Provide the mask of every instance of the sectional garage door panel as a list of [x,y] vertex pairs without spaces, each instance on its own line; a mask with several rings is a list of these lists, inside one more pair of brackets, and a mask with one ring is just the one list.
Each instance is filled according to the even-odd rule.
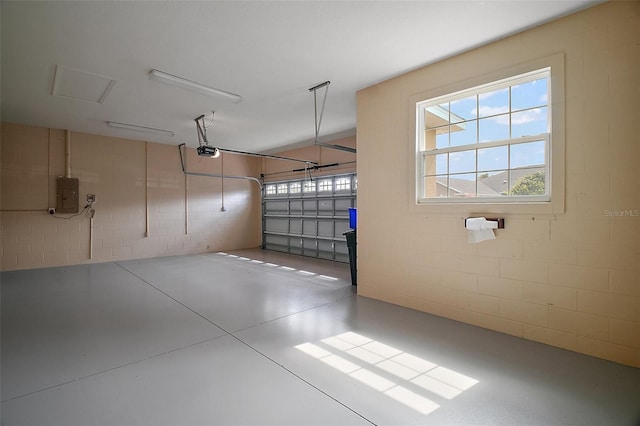
[[302,234],[306,236],[313,236],[317,235],[317,221],[316,221],[312,219],[304,219],[303,222],[303,230]]
[[349,262],[348,251],[343,233],[349,230],[349,208],[356,207],[356,174],[346,175],[327,176],[311,180],[301,179],[266,183],[263,188],[263,247],[267,249],[344,262]]
[[265,229],[270,232],[277,233],[289,233],[289,221],[285,218],[276,218],[272,217],[265,220]]
[[276,213],[287,212],[289,208],[287,202],[285,201],[276,201],[274,200],[266,205],[267,209],[267,213]]
[[318,226],[317,233],[318,236],[327,237],[333,237],[336,235],[334,229],[335,231],[335,221],[328,219],[319,219],[317,223]]
[[302,234],[303,225],[303,221],[300,219],[288,219],[290,226],[289,232],[292,234]]
[[[289,244],[289,238],[285,236],[275,235],[268,235],[267,238],[269,242],[270,245],[274,247],[275,250],[276,248],[277,247],[287,247]],[[282,250],[282,249],[278,251],[288,251],[286,250]]]
[[335,206],[335,200],[318,200],[318,210],[321,211],[328,211],[326,212],[334,211],[335,209],[334,204]]

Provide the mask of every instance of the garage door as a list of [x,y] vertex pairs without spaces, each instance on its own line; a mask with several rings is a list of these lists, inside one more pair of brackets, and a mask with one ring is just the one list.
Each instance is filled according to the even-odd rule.
[[357,182],[355,174],[344,174],[310,179],[300,179],[266,183],[263,187],[263,248],[290,253],[345,262],[349,261],[347,245],[343,233],[349,230],[349,207],[356,207],[356,186]]

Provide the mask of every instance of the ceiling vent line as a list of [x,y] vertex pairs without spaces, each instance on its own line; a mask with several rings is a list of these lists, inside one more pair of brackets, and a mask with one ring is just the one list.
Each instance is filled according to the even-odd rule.
[[[323,143],[319,142],[319,134],[327,97],[330,81],[326,81],[308,89],[311,92],[313,92],[314,106],[315,130],[315,137],[314,144],[318,146],[352,153],[356,154],[356,149],[347,146]],[[323,97],[319,117],[318,114],[318,108],[317,91],[322,88],[326,88]]]

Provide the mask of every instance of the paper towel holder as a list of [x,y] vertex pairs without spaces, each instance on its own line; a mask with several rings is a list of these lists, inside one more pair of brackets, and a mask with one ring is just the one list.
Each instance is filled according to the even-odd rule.
[[[484,218],[488,221],[494,221],[498,223],[497,229],[504,229],[505,227],[505,222],[504,218],[500,217],[486,217]],[[467,220],[473,218],[471,217],[467,217],[464,224],[466,229],[467,225]]]

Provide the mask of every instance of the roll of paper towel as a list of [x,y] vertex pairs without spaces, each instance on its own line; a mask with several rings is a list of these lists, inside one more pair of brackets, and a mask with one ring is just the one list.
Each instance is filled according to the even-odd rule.
[[484,217],[477,217],[473,218],[466,218],[466,227],[468,230],[468,243],[476,243],[488,240],[496,239],[493,230],[494,229],[498,228],[498,221],[489,221]]

